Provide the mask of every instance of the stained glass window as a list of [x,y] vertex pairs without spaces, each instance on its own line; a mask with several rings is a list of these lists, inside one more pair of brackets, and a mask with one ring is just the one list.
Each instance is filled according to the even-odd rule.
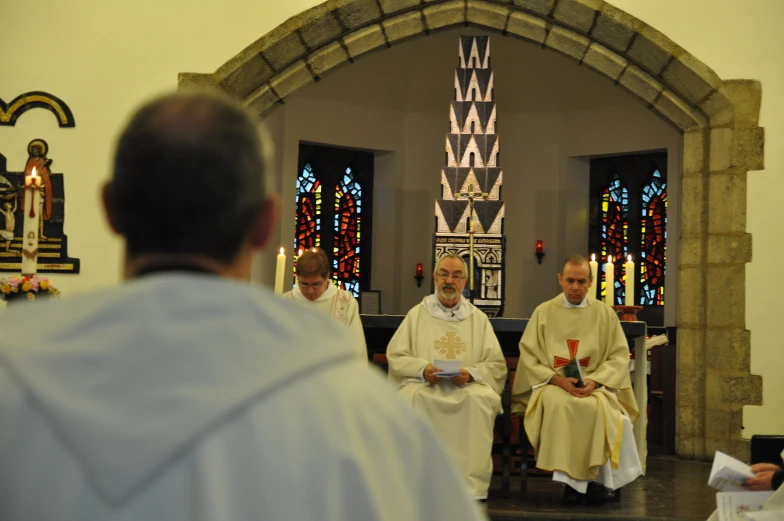
[[642,189],[642,201],[640,279],[641,286],[640,305],[664,306],[664,286],[666,251],[666,224],[667,202],[666,182],[662,178],[661,172],[657,169],[653,174],[651,182]]
[[[604,190],[601,199],[601,251],[602,259],[606,260],[608,256],[612,256],[615,270],[614,277],[615,284],[614,295],[614,304],[623,303],[625,294],[625,276],[623,268],[623,261],[627,254],[629,203],[628,189],[622,184],[617,173]],[[601,294],[602,299],[606,297],[606,279],[602,273]],[[606,269],[602,261],[602,272]]]
[[360,290],[360,265],[362,190],[360,184],[355,180],[350,167],[346,168],[344,176],[336,186],[334,222],[333,271],[333,279],[338,286],[358,297]]
[[296,206],[294,245],[294,263],[298,249],[323,248],[329,262],[331,282],[357,296],[363,291],[370,289],[372,256],[373,178],[374,154],[370,152],[300,142],[299,149]]
[[319,247],[321,242],[321,221],[322,201],[321,184],[316,178],[310,164],[306,164],[297,180],[294,248],[295,256],[294,260],[296,266],[296,253],[301,249],[305,250],[311,247]]

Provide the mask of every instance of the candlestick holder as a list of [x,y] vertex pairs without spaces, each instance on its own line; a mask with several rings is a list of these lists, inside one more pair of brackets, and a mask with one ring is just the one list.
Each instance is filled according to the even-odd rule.
[[616,313],[620,313],[620,317],[619,317],[621,321],[638,321],[636,313],[644,308],[641,306],[639,306],[613,305],[612,307]]

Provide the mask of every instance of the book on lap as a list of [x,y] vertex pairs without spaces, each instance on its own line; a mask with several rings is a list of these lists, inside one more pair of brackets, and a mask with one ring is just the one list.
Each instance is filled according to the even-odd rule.
[[567,378],[573,378],[577,379],[577,384],[576,382],[575,387],[582,388],[584,385],[584,377],[582,369],[576,356],[569,363],[568,365],[564,366],[564,376]]

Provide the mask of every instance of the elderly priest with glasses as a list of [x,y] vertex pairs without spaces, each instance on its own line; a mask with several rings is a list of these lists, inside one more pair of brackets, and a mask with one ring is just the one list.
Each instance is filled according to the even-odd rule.
[[358,356],[367,362],[367,350],[364,332],[359,314],[359,306],[353,295],[349,292],[338,288],[330,282],[330,273],[329,262],[325,253],[322,249],[313,247],[307,250],[297,258],[296,268],[297,284],[292,290],[282,295],[282,298],[289,299],[321,312],[328,314],[349,330],[351,336],[355,339],[354,346]]
[[436,292],[411,309],[388,345],[389,378],[400,386],[401,395],[429,420],[466,481],[473,499],[486,499],[492,472],[491,456],[494,419],[501,411],[501,395],[506,377],[506,363],[500,346],[487,316],[462,296],[467,274],[465,262],[457,255],[446,255],[437,262],[434,277]]

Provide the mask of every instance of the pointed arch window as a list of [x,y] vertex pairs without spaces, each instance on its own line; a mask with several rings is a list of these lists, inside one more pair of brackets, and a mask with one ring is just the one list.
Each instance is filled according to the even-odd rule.
[[[626,284],[635,284],[635,305],[643,305],[643,310],[638,313],[638,318],[652,325],[664,325],[664,296],[666,267],[667,215],[668,206],[667,191],[667,153],[663,151],[594,158],[590,160],[590,218],[589,253],[599,253],[603,272],[607,254],[612,254],[615,268],[615,304],[625,304]],[[627,254],[633,256],[635,271],[626,281],[625,264]],[[602,298],[607,294],[602,272],[597,298]]]
[[641,234],[640,269],[639,278],[641,290],[640,295],[641,305],[651,305],[660,306],[664,304],[664,284],[666,253],[667,186],[660,171],[656,169],[649,184],[642,189],[642,211]]
[[[628,189],[622,184],[617,173],[604,190],[602,195],[601,206],[601,257],[606,260],[610,255],[614,261],[615,303],[623,302],[624,290],[622,265],[621,259],[625,258],[628,252],[628,216],[629,212]],[[606,277],[602,277],[601,293],[603,299],[607,294]],[[602,271],[604,272],[606,266],[602,263]]]
[[322,201],[321,184],[315,177],[312,166],[308,162],[302,170],[297,180],[295,228],[294,252],[312,247],[319,247],[321,243],[321,223]]
[[373,178],[374,154],[370,152],[311,144],[301,143],[299,149],[299,163],[300,174],[297,179],[294,252],[316,246],[322,248],[327,255],[332,271],[330,278],[333,283],[357,296],[364,290],[371,289],[370,269],[371,265]]
[[338,286],[358,297],[360,290],[360,268],[362,213],[362,190],[360,184],[356,181],[350,168],[346,168],[345,175],[335,188],[335,204],[333,238],[333,279]]

